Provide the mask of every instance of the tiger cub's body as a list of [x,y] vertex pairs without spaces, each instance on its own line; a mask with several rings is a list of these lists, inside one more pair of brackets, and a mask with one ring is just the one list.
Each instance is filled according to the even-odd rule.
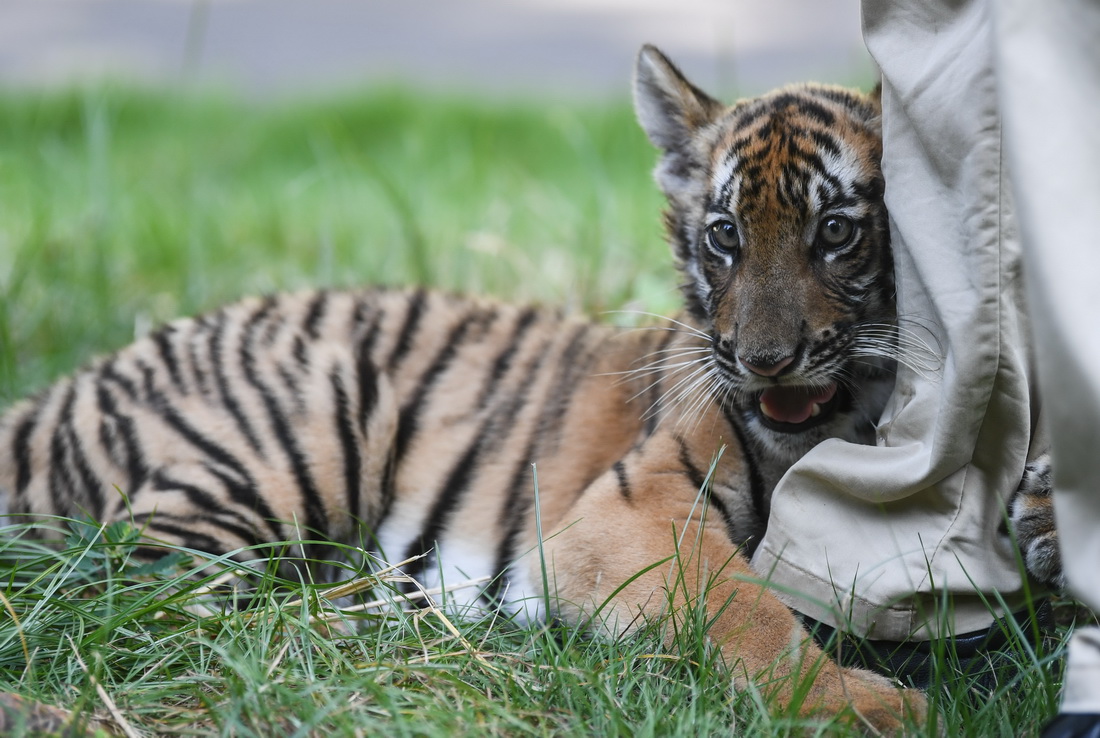
[[[671,323],[633,331],[565,318],[555,312],[421,291],[366,290],[310,292],[244,300],[200,318],[180,320],[58,383],[8,412],[0,429],[0,445],[9,455],[0,482],[11,494],[10,512],[133,520],[151,538],[218,554],[269,541],[324,537],[363,546],[394,562],[429,553],[405,569],[429,585],[490,576],[488,588],[455,591],[451,598],[516,602],[532,593],[522,567],[509,568],[515,558],[535,548],[533,463],[537,466],[542,518],[551,526],[598,476],[613,468],[625,480],[624,457],[664,423],[660,399],[677,372],[636,372],[649,357],[697,351],[706,343]],[[768,464],[754,464],[724,418],[705,423],[707,444],[684,448],[696,489],[720,446],[732,445],[729,456],[746,460],[731,492],[715,487],[733,541],[744,542],[762,530],[770,486],[758,475]]]

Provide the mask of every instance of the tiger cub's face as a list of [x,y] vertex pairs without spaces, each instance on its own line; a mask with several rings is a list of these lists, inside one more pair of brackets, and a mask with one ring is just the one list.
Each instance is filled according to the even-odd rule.
[[881,148],[878,99],[840,88],[812,85],[792,87],[726,107],[692,86],[670,62],[651,46],[639,54],[635,83],[637,116],[650,139],[664,151],[655,175],[669,202],[666,218],[670,241],[687,280],[684,289],[689,311],[710,336],[713,392],[744,419],[752,435],[774,452],[793,460],[828,436],[864,440],[893,384],[885,356],[891,354],[894,319],[893,277],[880,162]]

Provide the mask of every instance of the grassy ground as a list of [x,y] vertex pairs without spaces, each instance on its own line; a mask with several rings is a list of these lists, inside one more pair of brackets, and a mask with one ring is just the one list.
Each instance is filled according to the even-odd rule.
[[[261,107],[208,96],[194,99],[102,90],[71,94],[0,97],[0,407],[98,352],[118,347],[167,317],[196,312],[244,294],[313,285],[414,282],[601,311],[629,306],[670,313],[678,303],[676,280],[660,236],[660,202],[649,174],[654,158],[625,103],[594,107],[523,105],[488,107],[453,101],[420,101],[397,91],[332,102]],[[198,584],[130,564],[128,531],[75,528],[61,551],[44,548],[10,530],[0,542],[0,690],[60,705],[116,732],[206,735],[729,735],[786,735],[806,730],[795,718],[771,715],[753,690],[732,691],[698,627],[688,627],[668,649],[652,637],[607,644],[567,630],[523,628],[494,617],[456,623],[434,608],[385,618],[342,611],[326,604],[326,589],[298,581],[279,589],[268,576],[251,610],[204,615],[187,606]],[[1057,683],[1051,666],[1059,648],[1025,661],[1026,674],[989,696],[958,685],[933,691],[938,721],[925,734],[1026,736],[1056,707]]]

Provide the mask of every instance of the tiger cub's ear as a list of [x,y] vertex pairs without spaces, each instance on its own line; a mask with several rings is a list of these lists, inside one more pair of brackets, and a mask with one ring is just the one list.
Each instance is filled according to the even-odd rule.
[[880,79],[868,95],[868,98],[881,109],[882,87],[882,82]]
[[645,44],[639,52],[636,62],[634,84],[634,103],[637,116],[642,127],[653,144],[666,151],[681,150],[698,128],[714,120],[725,106],[697,88],[654,46]]
[[883,84],[881,78],[866,96],[873,110],[873,116],[864,120],[872,130],[881,138],[882,123],[881,118],[882,102]]

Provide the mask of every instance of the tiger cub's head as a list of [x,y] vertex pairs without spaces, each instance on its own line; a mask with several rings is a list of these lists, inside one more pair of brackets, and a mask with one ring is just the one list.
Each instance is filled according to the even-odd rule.
[[666,220],[669,238],[686,282],[683,287],[689,312],[711,338],[710,365],[716,394],[744,419],[753,436],[773,451],[792,460],[829,436],[866,441],[893,381],[884,354],[894,325],[894,287],[882,173],[879,99],[837,87],[814,85],[793,86],[726,106],[697,89],[656,49],[647,45],[638,56],[635,81],[635,104],[639,120],[651,141],[663,151],[655,176],[669,203]]

